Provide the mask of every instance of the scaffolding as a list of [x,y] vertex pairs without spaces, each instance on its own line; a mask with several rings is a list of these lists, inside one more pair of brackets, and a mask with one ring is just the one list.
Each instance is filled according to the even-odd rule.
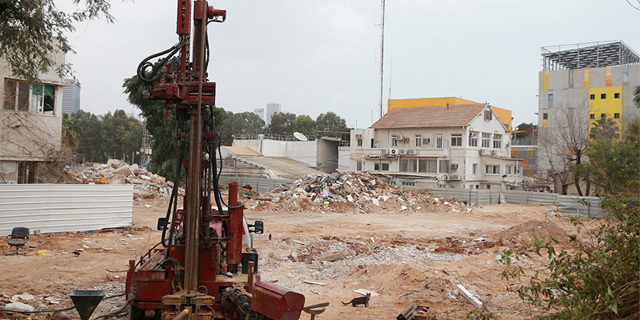
[[542,47],[543,67],[543,71],[592,68],[640,64],[640,56],[622,41],[606,41],[604,42],[594,42],[564,45],[559,45]]

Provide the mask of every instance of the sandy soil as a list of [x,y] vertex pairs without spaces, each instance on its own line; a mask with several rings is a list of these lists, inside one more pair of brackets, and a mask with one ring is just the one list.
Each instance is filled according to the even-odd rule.
[[[305,294],[307,305],[330,301],[330,307],[316,319],[395,319],[399,312],[412,303],[429,306],[438,319],[462,319],[474,307],[457,292],[456,285],[461,284],[503,319],[531,318],[532,309],[521,302],[514,290],[519,284],[502,280],[499,275],[505,268],[497,260],[504,250],[527,241],[535,236],[545,236],[550,233],[560,241],[560,247],[567,247],[570,241],[566,232],[576,233],[568,218],[549,216],[547,207],[535,205],[497,205],[477,208],[465,213],[379,211],[365,214],[352,212],[322,212],[244,211],[249,220],[263,220],[266,233],[255,237],[255,245],[260,255],[259,268],[262,278]],[[72,306],[67,296],[69,290],[101,288],[107,290],[107,296],[124,292],[124,273],[117,272],[126,269],[129,261],[159,242],[160,232],[154,230],[157,218],[165,215],[167,201],[155,199],[134,202],[134,227],[90,232],[31,235],[27,256],[3,256],[14,249],[4,245],[0,246],[0,305],[9,302],[13,295],[25,293],[33,295],[34,299],[22,301],[42,310],[55,309]],[[374,292],[368,307],[341,304],[358,296],[357,288]],[[124,301],[122,296],[102,302],[93,317],[116,309]],[[0,318],[27,319],[24,315],[0,314]],[[63,313],[73,319],[80,319],[74,310]],[[47,314],[35,314],[31,319],[46,319]],[[578,241],[585,241],[584,231],[578,237]],[[37,255],[37,250],[48,250],[47,254]],[[308,284],[303,281],[310,281],[321,284]],[[301,319],[310,319],[304,313]],[[330,258],[337,253],[339,259]]]

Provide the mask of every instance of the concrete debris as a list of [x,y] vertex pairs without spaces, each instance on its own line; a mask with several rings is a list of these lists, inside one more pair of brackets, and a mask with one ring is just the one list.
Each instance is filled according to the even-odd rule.
[[258,210],[282,210],[298,212],[305,211],[328,211],[341,212],[355,209],[361,213],[366,213],[379,210],[394,211],[404,214],[414,211],[445,212],[457,212],[468,213],[465,203],[451,199],[441,199],[434,196],[426,190],[408,190],[386,183],[379,177],[366,172],[346,172],[327,175],[310,175],[304,176],[291,183],[283,185],[267,193],[258,196],[244,204],[248,207],[256,205]]
[[3,308],[3,309],[8,310],[19,312],[32,312],[36,309],[33,306],[19,302],[13,302],[6,304]]
[[478,309],[482,308],[483,303],[479,300],[471,293],[464,287],[458,283],[457,288],[462,295],[473,305]]
[[[79,184],[132,184],[134,187],[134,199],[169,198],[173,188],[173,183],[169,182],[163,177],[147,171],[136,164],[129,165],[123,161],[116,159],[109,159],[107,164],[96,163],[89,165],[84,165],[78,168],[72,168],[68,167],[61,172],[60,183]],[[180,194],[184,194],[184,189],[179,189]]]

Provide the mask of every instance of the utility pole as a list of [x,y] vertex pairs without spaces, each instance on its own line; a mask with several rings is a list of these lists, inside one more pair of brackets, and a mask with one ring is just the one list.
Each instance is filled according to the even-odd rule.
[[379,118],[382,118],[383,114],[383,96],[384,74],[384,40],[385,18],[385,10],[386,2],[385,0],[381,0],[382,15],[381,20],[381,42],[380,65],[380,95],[379,114]]

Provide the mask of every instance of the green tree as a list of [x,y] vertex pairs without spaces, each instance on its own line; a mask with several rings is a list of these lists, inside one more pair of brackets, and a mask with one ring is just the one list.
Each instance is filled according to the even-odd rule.
[[222,144],[230,146],[233,141],[233,136],[238,134],[247,135],[255,135],[262,133],[265,123],[259,116],[251,112],[246,112],[233,114],[232,112],[227,112],[219,131],[221,135]]
[[637,86],[634,91],[634,96],[633,100],[635,104],[639,109],[640,107],[640,86]]
[[54,0],[23,1],[9,0],[0,0],[0,57],[6,60],[9,64],[13,74],[32,83],[39,81],[38,74],[53,70],[63,77],[70,75],[70,66],[66,64],[59,66],[54,63],[54,52],[68,52],[72,50],[66,35],[75,30],[74,23],[95,19],[105,18],[110,24],[116,20],[109,14],[110,2],[106,0],[73,0],[77,10],[70,12],[63,12],[56,7]]
[[310,116],[306,115],[298,115],[293,124],[293,131],[302,133],[308,137],[314,135],[315,135],[315,122]]
[[526,139],[534,137],[537,130],[537,126],[532,123],[521,123],[516,127],[516,131],[518,131],[518,132],[515,133],[514,138],[519,139]]
[[336,114],[332,112],[328,112],[319,115],[316,120],[316,127],[317,131],[346,132],[350,130],[346,125],[346,121],[342,118]]
[[97,116],[91,113],[80,110],[70,115],[70,119],[74,119],[81,132],[79,136],[78,147],[77,151],[83,162],[106,162],[107,158],[104,149],[104,144],[102,140],[103,132],[103,122],[98,119]]
[[176,138],[176,127],[175,122],[166,123],[166,109],[162,101],[152,100],[145,99],[143,94],[144,88],[144,83],[136,76],[125,79],[123,85],[124,93],[128,94],[128,101],[139,108],[143,117],[146,119],[146,127],[149,133],[153,136],[152,145],[152,154],[148,169],[153,172],[174,181],[175,177],[177,157],[178,150]]
[[105,152],[109,158],[116,158],[131,163],[135,163],[135,152],[140,150],[142,142],[142,128],[140,123],[137,119],[130,117],[122,110],[116,110],[113,114],[110,112],[103,116],[103,124],[104,128],[102,140],[105,147]]
[[78,123],[78,119],[73,118],[68,114],[64,114],[62,121],[62,143],[66,146],[71,150],[77,149],[79,145],[80,137],[82,130]]
[[267,129],[268,133],[278,135],[292,135],[294,131],[293,125],[296,119],[296,115],[292,113],[276,113],[271,117],[271,122]]

